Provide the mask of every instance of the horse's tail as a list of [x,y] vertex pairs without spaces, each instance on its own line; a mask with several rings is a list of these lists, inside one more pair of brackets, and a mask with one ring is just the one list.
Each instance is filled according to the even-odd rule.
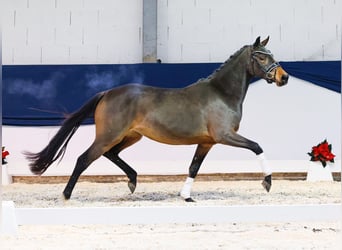
[[29,162],[30,169],[32,173],[39,175],[45,172],[48,167],[59,158],[63,158],[67,145],[71,138],[84,120],[94,114],[96,107],[98,103],[102,98],[106,92],[101,92],[95,96],[77,111],[73,113],[65,120],[55,136],[51,139],[48,145],[41,151],[37,153],[24,152],[25,155]]

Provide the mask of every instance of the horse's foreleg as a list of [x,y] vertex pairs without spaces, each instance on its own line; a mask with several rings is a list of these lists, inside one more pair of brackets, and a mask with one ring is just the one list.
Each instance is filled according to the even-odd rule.
[[258,153],[257,157],[259,161],[259,163],[264,174],[264,179],[262,183],[263,186],[267,192],[269,192],[271,187],[272,181],[272,171],[270,166],[269,165],[264,153],[263,152],[259,154]]
[[191,202],[195,201],[191,198],[190,192],[191,194],[191,188],[195,177],[196,177],[200,167],[205,157],[211,148],[213,144],[199,144],[197,147],[195,154],[192,160],[192,162],[189,168],[189,174],[180,193],[180,194],[187,202]]
[[244,148],[248,149],[252,151],[256,154],[263,173],[264,175],[264,179],[262,183],[263,187],[265,188],[267,192],[269,192],[271,187],[272,181],[272,170],[269,165],[262,148],[259,145],[259,144],[244,137],[234,132],[233,132],[223,137],[225,138],[220,141],[220,143],[226,144],[232,146]]

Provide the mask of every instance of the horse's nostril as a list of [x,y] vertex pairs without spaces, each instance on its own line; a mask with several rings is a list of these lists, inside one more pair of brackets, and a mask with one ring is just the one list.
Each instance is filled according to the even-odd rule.
[[288,74],[282,75],[281,79],[283,81],[281,82],[287,83],[288,79],[289,79],[289,75]]

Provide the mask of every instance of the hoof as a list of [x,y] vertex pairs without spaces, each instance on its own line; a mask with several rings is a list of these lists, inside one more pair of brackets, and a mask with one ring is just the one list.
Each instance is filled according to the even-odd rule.
[[183,199],[187,202],[195,202],[195,200],[194,200],[190,197],[185,199]]
[[128,186],[132,194],[133,194],[136,188],[136,181],[132,182],[133,181],[129,181],[128,184]]
[[265,176],[263,182],[262,181],[262,186],[264,187],[267,192],[269,192],[271,188],[272,182],[272,175],[267,175],[269,176]]
[[63,192],[63,196],[64,200],[69,200],[71,196],[72,195],[66,192]]

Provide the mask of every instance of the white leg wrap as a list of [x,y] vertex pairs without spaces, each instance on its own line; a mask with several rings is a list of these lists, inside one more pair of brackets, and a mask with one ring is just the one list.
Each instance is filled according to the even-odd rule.
[[258,159],[262,170],[265,176],[272,174],[272,169],[271,169],[267,160],[264,154],[265,153],[260,153],[262,154],[257,155],[257,159]]
[[181,191],[180,194],[184,199],[190,198],[192,196],[190,196],[192,185],[194,181],[194,178],[188,177],[187,178]]

